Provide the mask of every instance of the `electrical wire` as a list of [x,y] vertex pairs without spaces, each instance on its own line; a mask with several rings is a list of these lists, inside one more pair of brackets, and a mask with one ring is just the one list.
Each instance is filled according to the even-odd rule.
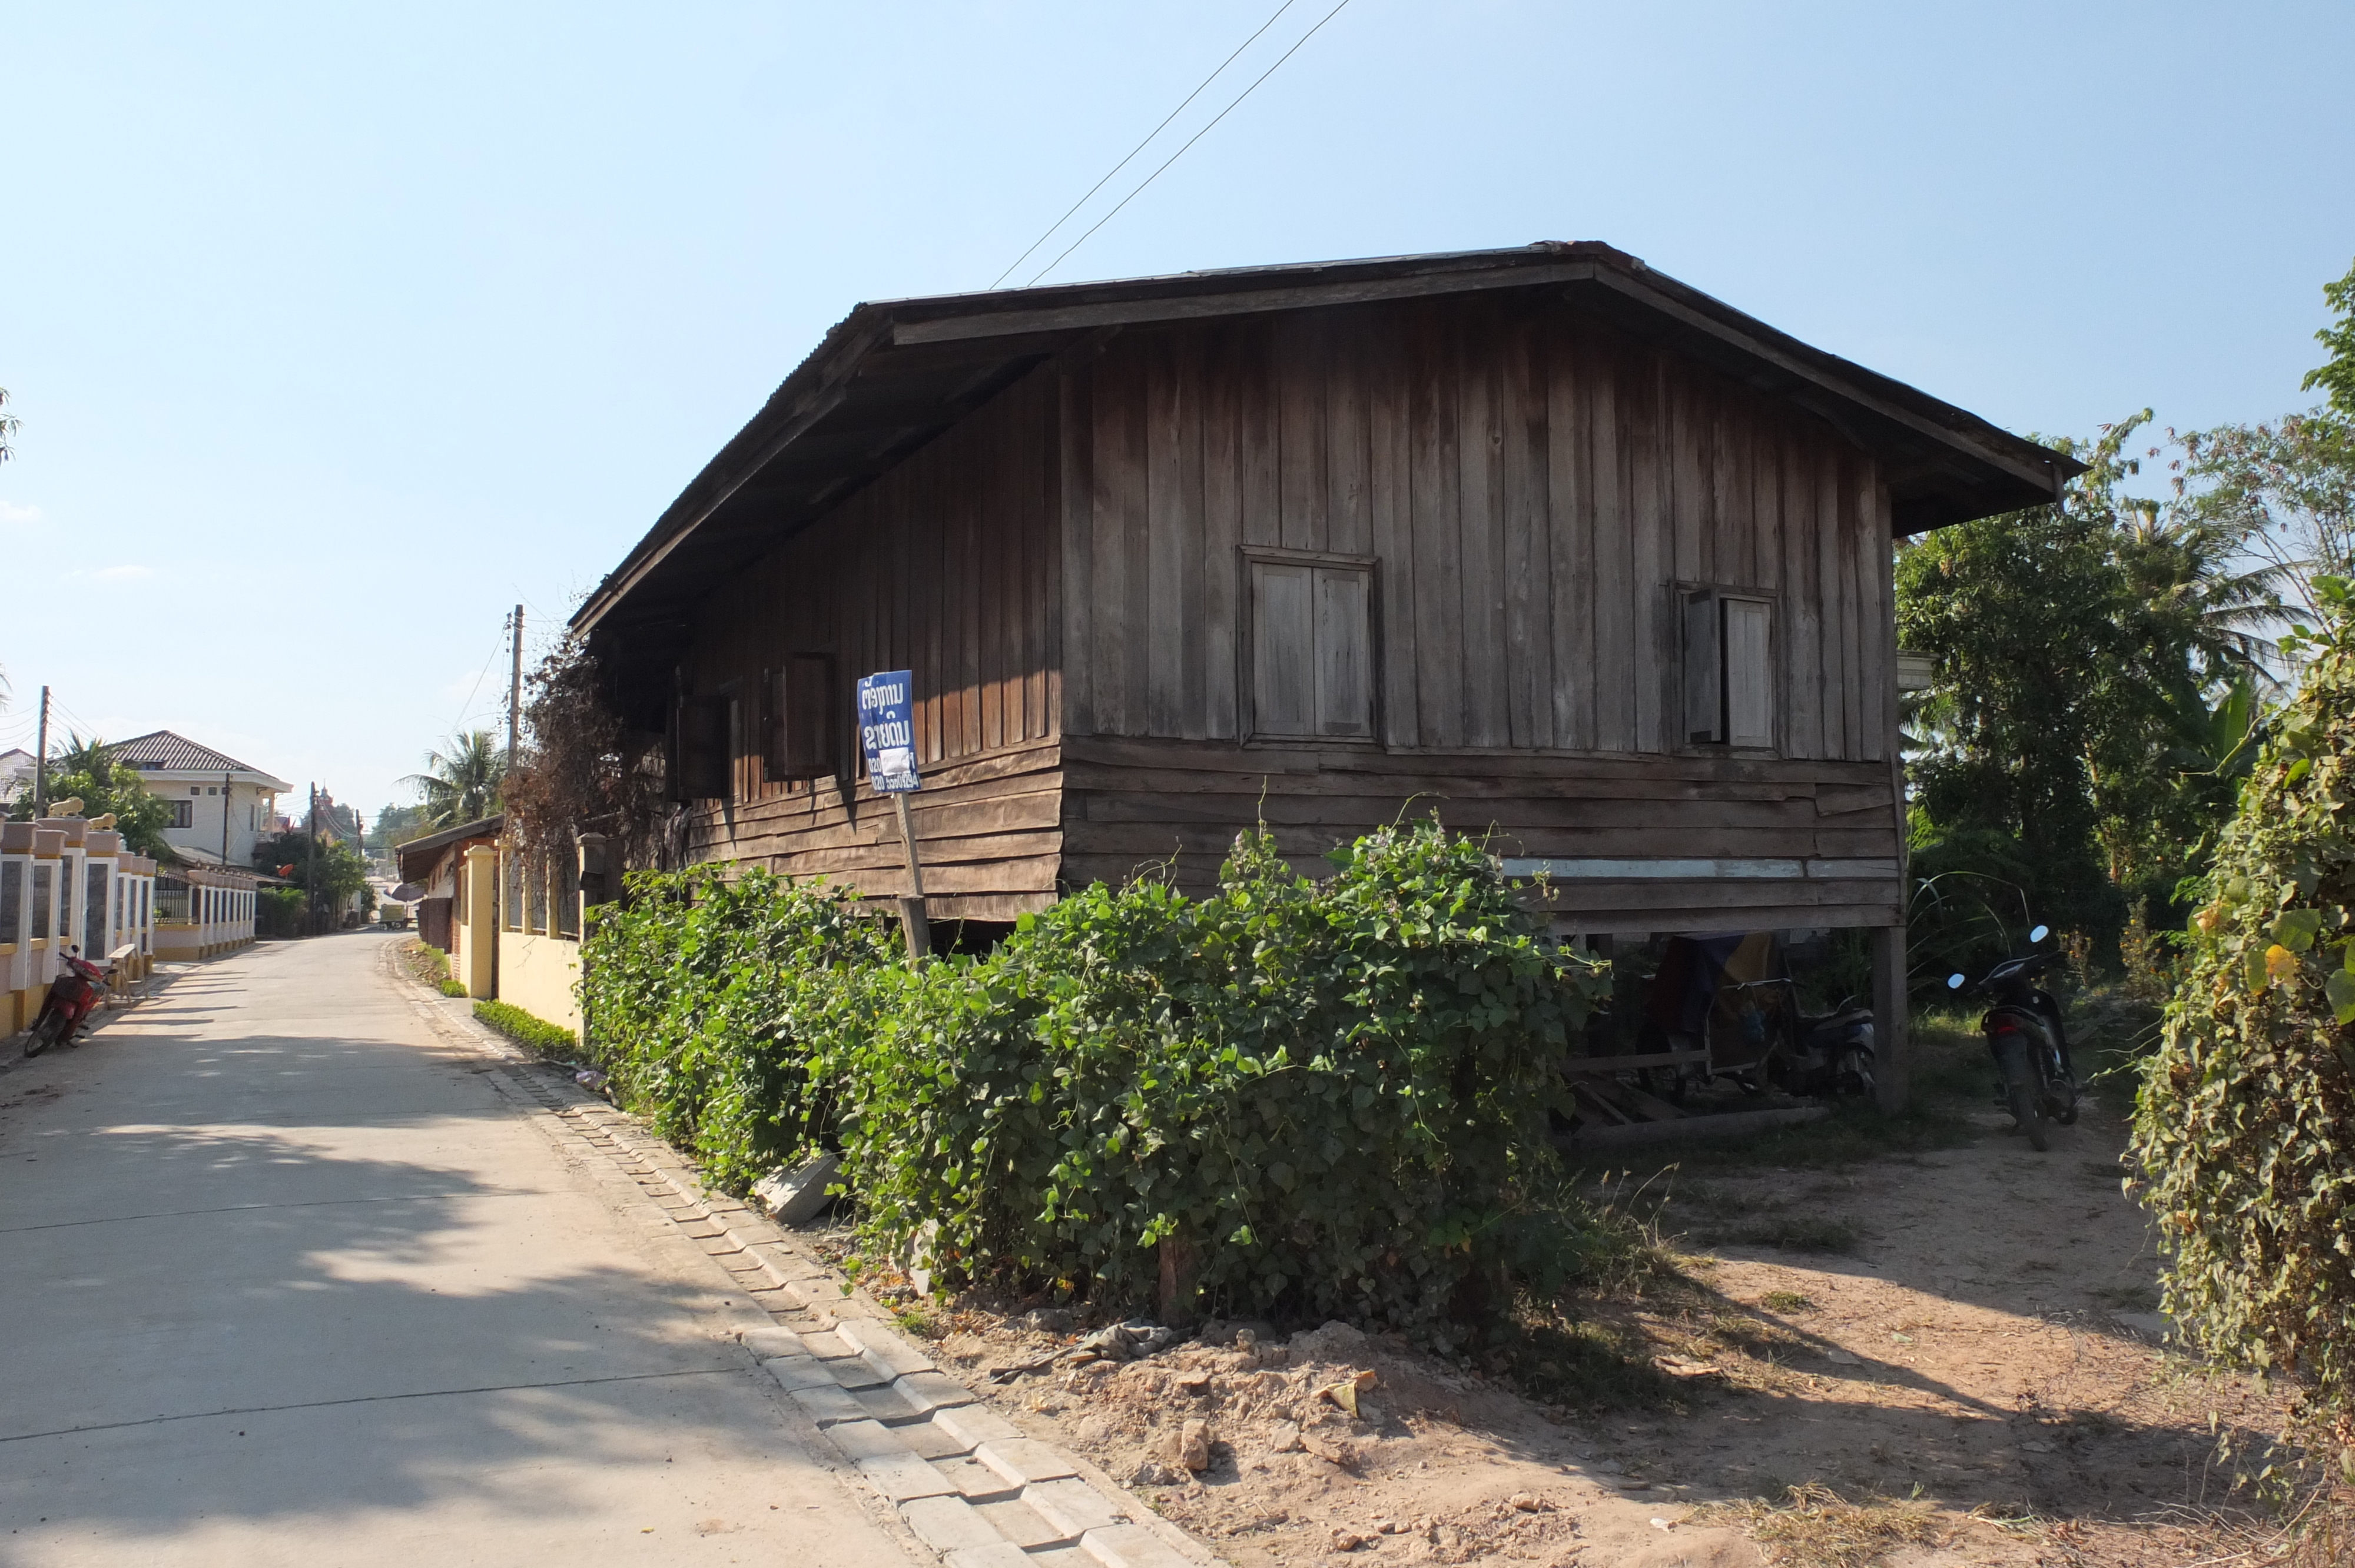
[[449,727],[448,734],[453,737],[460,734],[462,726],[472,711],[474,699],[489,669],[507,645],[507,632],[504,625],[501,639],[485,661],[459,714]]
[[1348,6],[1351,0],[1339,0],[1338,4],[1202,129],[1199,131],[1166,161],[1060,255],[1030,278],[1028,286],[1035,286],[1045,275],[1058,266],[1123,208],[1238,106],[1312,37]]
[[1011,263],[988,286],[996,290],[1115,175],[1148,146],[1168,125],[1252,44],[1292,7],[1298,0],[1284,0],[1275,12],[1207,77],[1158,124]]

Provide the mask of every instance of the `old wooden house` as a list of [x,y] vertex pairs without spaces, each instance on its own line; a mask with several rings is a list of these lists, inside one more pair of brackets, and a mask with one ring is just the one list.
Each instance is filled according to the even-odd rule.
[[2076,464],[1952,406],[1797,341],[1603,244],[1545,242],[1521,249],[1289,266],[865,304],[847,315],[681,494],[578,612],[634,724],[670,735],[692,851],[898,895],[905,882],[897,826],[860,779],[848,686],[864,672],[912,669],[924,786],[914,809],[933,916],[1006,920],[1080,885],[1167,863],[1181,884],[1207,883],[1236,830],[1263,819],[1300,863],[1410,807],[1484,831],[1516,874],[1548,873],[1558,919],[1579,932],[1897,926],[1903,896],[1891,554],[1898,536],[2050,499]]

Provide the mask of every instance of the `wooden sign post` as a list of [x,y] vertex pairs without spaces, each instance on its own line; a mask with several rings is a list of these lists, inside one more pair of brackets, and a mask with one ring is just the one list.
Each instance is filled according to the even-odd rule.
[[871,785],[892,797],[907,857],[910,894],[898,899],[911,965],[932,955],[919,849],[908,797],[921,787],[913,749],[911,671],[879,673],[858,679],[856,688],[863,749]]

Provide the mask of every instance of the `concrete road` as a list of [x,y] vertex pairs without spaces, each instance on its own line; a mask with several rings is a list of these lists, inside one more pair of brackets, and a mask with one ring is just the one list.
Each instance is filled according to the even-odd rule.
[[639,1201],[593,1179],[493,1086],[486,1059],[440,1038],[380,962],[388,937],[357,934],[261,947],[185,972],[158,998],[122,1014],[80,1050],[45,1056],[0,1074],[0,1563],[16,1564],[604,1564],[787,1563],[819,1568],[905,1568],[911,1559],[862,1497],[812,1458],[813,1433],[729,1333],[759,1317],[719,1269]]

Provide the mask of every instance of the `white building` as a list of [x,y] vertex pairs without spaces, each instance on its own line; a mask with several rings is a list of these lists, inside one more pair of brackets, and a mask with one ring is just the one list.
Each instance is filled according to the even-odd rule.
[[30,793],[33,777],[35,759],[32,754],[20,748],[0,749],[0,803],[11,802],[20,795]]
[[170,804],[174,814],[164,834],[185,862],[250,868],[256,842],[276,830],[279,795],[291,791],[290,783],[167,730],[158,730],[108,747],[114,762],[135,770],[148,792]]

